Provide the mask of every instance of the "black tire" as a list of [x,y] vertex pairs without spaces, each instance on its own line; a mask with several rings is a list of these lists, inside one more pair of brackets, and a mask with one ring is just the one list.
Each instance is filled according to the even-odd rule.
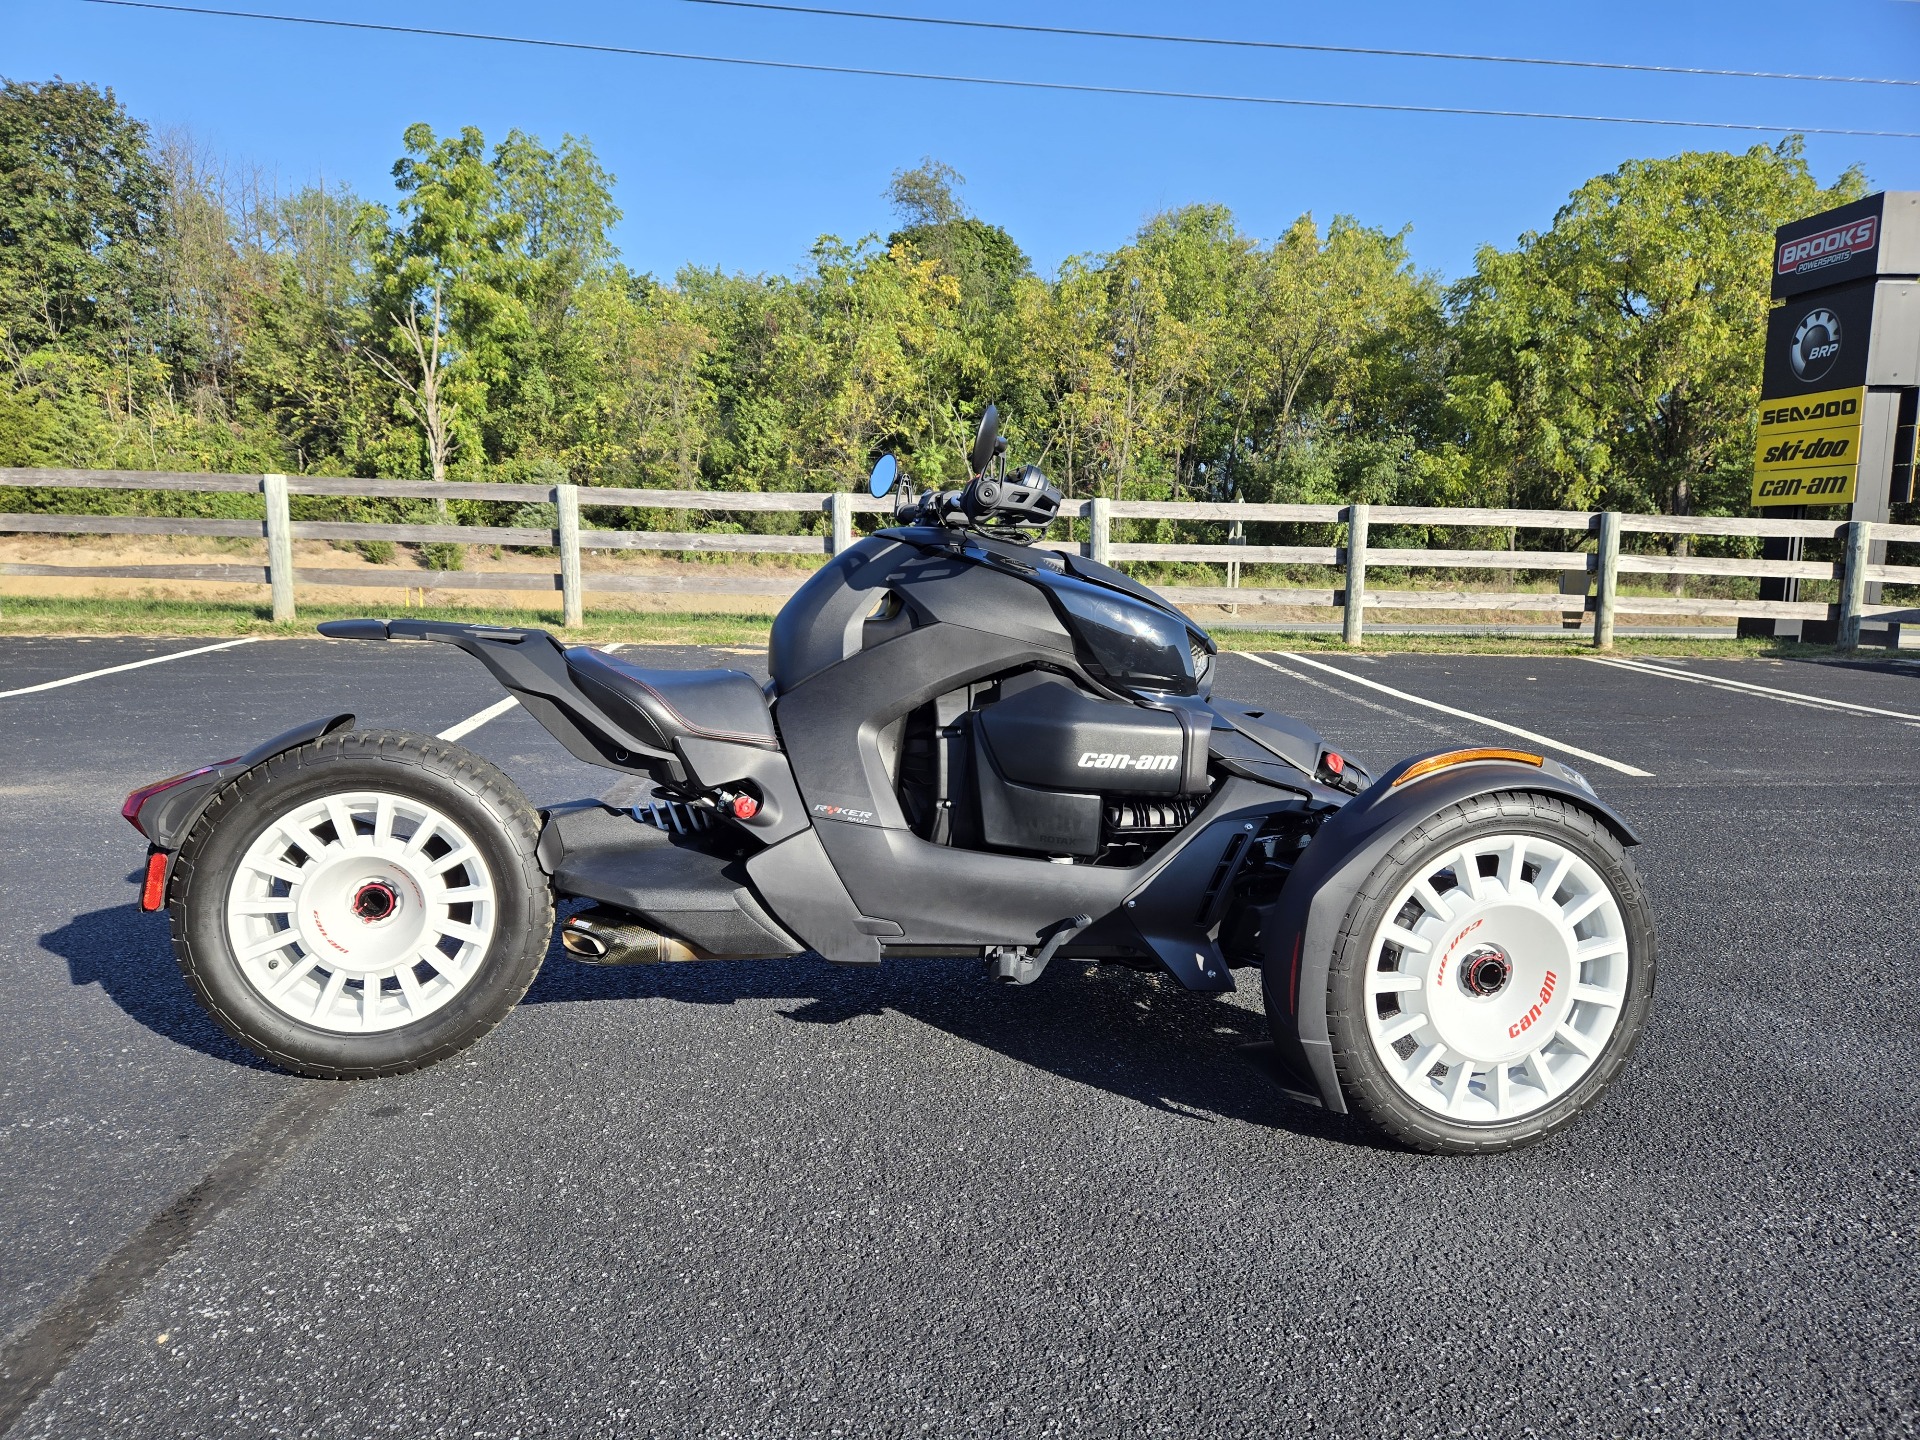
[[[281,1069],[309,1077],[346,1080],[391,1075],[434,1064],[474,1043],[500,1023],[529,988],[547,951],[554,922],[551,893],[535,853],[541,821],[518,789],[495,765],[456,745],[402,731],[373,731],[334,734],[276,756],[239,776],[216,795],[177,854],[167,894],[175,956],[194,994],[226,1033]],[[230,941],[227,898],[248,850],[276,820],[303,803],[350,792],[375,792],[431,806],[466,832],[493,882],[491,933],[454,996],[418,1020],[367,1033],[347,1033],[304,1022],[271,1003],[249,977]]]
[[[1468,1154],[1503,1152],[1534,1144],[1566,1126],[1605,1090],[1636,1048],[1650,1009],[1656,966],[1654,930],[1644,891],[1632,862],[1617,837],[1591,813],[1550,794],[1503,792],[1476,797],[1441,810],[1406,836],[1377,866],[1354,899],[1337,938],[1328,977],[1328,1017],[1334,1063],[1349,1110],[1398,1144],[1427,1153]],[[1444,1117],[1410,1097],[1389,1074],[1369,1033],[1366,1018],[1368,968],[1376,963],[1371,944],[1388,906],[1411,879],[1464,844],[1493,835],[1538,836],[1573,852],[1594,868],[1613,895],[1624,923],[1627,967],[1623,1000],[1608,1041],[1578,1080],[1541,1107],[1511,1120],[1468,1123]]]

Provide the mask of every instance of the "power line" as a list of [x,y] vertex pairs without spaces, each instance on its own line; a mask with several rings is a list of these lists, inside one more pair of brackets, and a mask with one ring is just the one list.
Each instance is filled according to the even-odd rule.
[[1841,76],[1568,59],[1400,49],[1092,29],[887,13],[779,3],[768,0],[681,0],[685,3],[754,10],[1006,32],[1236,48],[1592,69],[1675,75],[1745,78],[1845,84],[1920,86],[1920,79]]
[[175,13],[246,19],[371,32],[469,40],[609,55],[675,60],[799,72],[983,86],[1010,89],[1320,109],[1561,121],[1784,134],[1792,133],[1872,138],[1920,139],[1920,132],[1906,132],[1550,112],[1247,95],[1099,85],[869,68],[680,52],[592,43],[160,3],[155,0],[84,0],[90,4]]

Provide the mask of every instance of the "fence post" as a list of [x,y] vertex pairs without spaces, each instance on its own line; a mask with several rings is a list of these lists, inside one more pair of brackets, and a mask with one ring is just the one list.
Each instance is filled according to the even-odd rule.
[[1866,600],[1866,569],[1870,561],[1872,522],[1854,519],[1848,523],[1845,538],[1844,567],[1841,579],[1837,643],[1842,649],[1857,649],[1860,643],[1863,608]]
[[1110,512],[1110,502],[1107,498],[1095,496],[1090,502],[1088,513],[1089,519],[1089,558],[1098,564],[1109,564],[1111,519]]
[[1346,584],[1343,611],[1343,644],[1352,647],[1359,647],[1363,641],[1369,518],[1369,506],[1364,503],[1354,503],[1348,507],[1349,533],[1347,547]]
[[1595,648],[1609,651],[1614,646],[1615,612],[1617,595],[1621,529],[1621,516],[1619,512],[1604,512],[1599,516],[1600,526],[1596,553]]
[[829,553],[836,556],[845,552],[854,542],[852,495],[846,492],[832,492],[827,495],[827,507],[830,519],[830,536]]
[[287,476],[280,474],[266,474],[261,477],[261,487],[265,503],[268,568],[272,599],[272,617],[275,623],[286,623],[295,619],[294,570]]
[[574,628],[583,625],[583,593],[580,538],[579,487],[573,484],[561,484],[554,487],[557,521],[561,586],[563,597],[563,628]]
[[[1228,539],[1229,545],[1244,546],[1246,542],[1244,522],[1237,517],[1230,523]],[[1236,559],[1226,562],[1227,586],[1234,589],[1239,588],[1241,581],[1241,562]],[[1237,506],[1244,504],[1244,497],[1237,492],[1233,498],[1233,503]],[[1227,607],[1230,614],[1237,616],[1238,608],[1237,603]]]

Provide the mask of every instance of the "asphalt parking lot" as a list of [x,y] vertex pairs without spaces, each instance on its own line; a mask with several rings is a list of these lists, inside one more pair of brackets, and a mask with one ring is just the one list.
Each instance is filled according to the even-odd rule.
[[[10,1436],[1891,1435],[1920,1431],[1920,1028],[1912,1019],[1920,943],[1920,667],[1741,661],[1635,662],[1452,656],[1223,656],[1217,691],[1297,712],[1363,762],[1531,731],[1639,823],[1663,966],[1650,1033],[1616,1089],[1565,1135],[1520,1155],[1466,1160],[1404,1155],[1281,1095],[1265,1065],[1258,976],[1219,998],[1115,967],[1057,966],[1030,989],[994,989],[969,961],[896,961],[864,974],[806,960],[592,971],[554,953],[524,1005],[486,1042],[429,1072],[349,1086],[298,1080],[253,1064],[200,1015],[130,881],[145,848],[115,812],[127,790],[326,713],[440,733],[499,700],[482,668],[445,647],[290,641],[0,640],[1,1108],[0,1333],[75,1352]],[[541,803],[605,788],[516,708],[464,736]],[[129,1269],[151,1276],[74,1333],[75,1299]],[[645,663],[761,667],[756,656],[632,650]],[[217,1190],[222,1206],[204,1227],[180,1219]]]

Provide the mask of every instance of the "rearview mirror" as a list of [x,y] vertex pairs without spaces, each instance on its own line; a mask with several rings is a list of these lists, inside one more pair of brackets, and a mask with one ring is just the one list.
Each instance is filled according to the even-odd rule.
[[976,476],[982,474],[993,460],[998,448],[998,418],[997,407],[990,403],[983,415],[969,459],[971,473]]
[[875,499],[886,497],[893,488],[898,474],[898,465],[895,457],[890,454],[883,454],[875,464],[869,478],[869,493]]

